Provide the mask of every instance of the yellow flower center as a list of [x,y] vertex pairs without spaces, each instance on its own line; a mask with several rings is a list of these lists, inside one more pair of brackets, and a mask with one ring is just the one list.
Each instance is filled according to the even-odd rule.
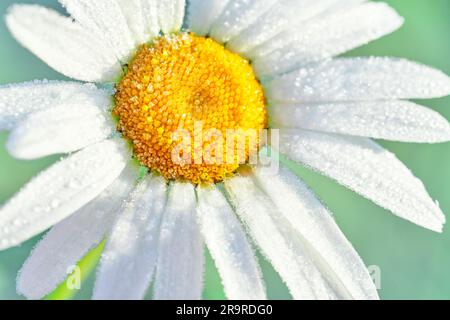
[[195,36],[189,32],[176,35],[161,37],[152,44],[142,46],[130,64],[127,73],[118,85],[115,97],[116,103],[113,114],[119,118],[119,131],[133,143],[135,157],[145,166],[160,173],[168,179],[186,180],[195,184],[217,182],[232,174],[243,164],[248,162],[251,154],[259,148],[261,138],[260,131],[267,127],[267,115],[263,91],[248,61],[226,49],[209,38]]

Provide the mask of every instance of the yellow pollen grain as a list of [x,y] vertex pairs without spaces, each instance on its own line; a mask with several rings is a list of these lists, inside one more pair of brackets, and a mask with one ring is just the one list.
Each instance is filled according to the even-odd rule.
[[[116,103],[113,114],[119,118],[118,130],[132,142],[136,158],[151,170],[156,170],[169,180],[186,180],[195,184],[219,182],[236,171],[242,163],[242,159],[233,158],[236,161],[226,161],[230,146],[224,138],[221,159],[225,160],[221,163],[208,163],[201,161],[211,146],[211,141],[198,140],[204,137],[197,137],[196,124],[201,123],[203,133],[213,129],[226,137],[228,130],[253,130],[258,131],[267,127],[267,116],[264,93],[248,61],[226,49],[221,45],[209,38],[199,37],[189,33],[161,37],[151,45],[142,46],[130,64],[128,72],[117,86]],[[181,130],[189,133],[192,140],[192,147],[182,151],[190,153],[191,163],[183,164],[175,163],[172,156],[174,147],[181,142],[173,139],[175,133]],[[246,149],[244,162],[248,161],[250,150]],[[243,148],[236,143],[232,145],[233,150]],[[200,145],[194,142],[201,141]]]

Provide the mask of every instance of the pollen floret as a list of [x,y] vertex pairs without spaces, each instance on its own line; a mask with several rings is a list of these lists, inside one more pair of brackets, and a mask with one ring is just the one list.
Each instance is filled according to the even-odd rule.
[[[159,172],[167,179],[186,180],[196,184],[220,181],[237,170],[244,163],[248,161],[252,148],[250,141],[249,132],[256,132],[257,148],[260,142],[260,130],[267,127],[267,116],[264,94],[249,62],[241,57],[227,50],[221,45],[209,38],[199,37],[188,32],[176,35],[161,37],[151,44],[142,46],[130,64],[127,73],[117,87],[116,104],[113,113],[119,120],[119,129],[133,144],[135,157],[144,165]],[[186,161],[180,163],[174,160],[174,150]]]

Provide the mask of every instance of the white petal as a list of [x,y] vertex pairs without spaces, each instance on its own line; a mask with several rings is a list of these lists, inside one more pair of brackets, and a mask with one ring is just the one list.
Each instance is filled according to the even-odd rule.
[[226,294],[228,299],[239,300],[259,300],[266,299],[265,288],[262,280],[262,276],[253,251],[249,244],[241,224],[235,216],[230,206],[220,191],[215,188],[198,188],[198,212],[201,229],[207,246],[213,257],[222,279]]
[[109,236],[107,244],[103,253],[96,281],[94,292],[94,299],[110,300],[125,299],[135,300],[143,299],[152,279],[157,260],[158,241],[162,214],[166,199],[166,181],[162,178],[147,177],[137,186],[136,190],[132,193],[123,210],[119,215]]
[[268,11],[277,0],[260,0],[256,1],[240,0],[231,0],[223,10],[223,13],[217,19],[213,25],[211,31],[211,37],[222,44],[227,42],[246,28],[256,21],[258,17]]
[[116,0],[120,6],[127,22],[130,30],[132,32],[134,41],[137,45],[145,43],[150,40],[147,36],[147,29],[146,27],[147,21],[144,20],[144,10],[142,0]]
[[7,148],[10,154],[19,159],[34,159],[54,154],[73,152],[102,141],[109,137],[115,130],[115,126],[111,115],[106,110],[106,108],[100,108],[95,105],[71,103],[63,106],[34,113],[18,123],[10,135],[7,144]]
[[4,129],[9,130],[15,127],[16,123],[31,113],[47,109],[51,107],[57,107],[62,106],[70,102],[80,104],[94,104],[98,106],[105,106],[110,100],[111,95],[109,91],[97,89],[93,84],[84,84],[72,82],[54,81],[42,80],[44,81],[35,81],[23,83],[4,85],[0,86],[0,130]]
[[[294,14],[293,10],[286,10],[288,9],[283,2],[275,3],[273,7],[268,11],[258,17],[256,21],[249,25],[236,36],[231,39],[227,44],[227,48],[232,51],[242,54],[270,39],[288,26],[291,20],[290,14]],[[293,2],[298,3],[298,0],[290,0]]]
[[292,16],[290,23],[279,33],[265,42],[249,51],[248,55],[254,59],[264,56],[278,49],[291,42],[297,33],[298,30],[301,30],[325,20],[329,20],[333,17],[339,16],[346,12],[353,10],[362,3],[367,2],[367,0],[324,0],[320,1],[314,0],[304,0],[300,1],[292,0],[281,0],[294,8],[289,10],[293,14],[286,14],[290,17]]
[[152,38],[158,36],[161,30],[159,23],[158,10],[158,6],[159,0],[141,0],[143,20],[144,22],[145,33],[147,37],[147,41]]
[[44,7],[33,5],[13,5],[6,18],[7,26],[18,41],[55,70],[69,77],[79,80],[97,82],[106,82],[114,80],[120,75],[121,69],[116,58],[104,44],[72,20]]
[[341,295],[348,298],[360,300],[377,299],[378,295],[371,277],[360,257],[342,233],[329,212],[306,186],[295,175],[285,168],[281,168],[279,172],[275,174],[264,168],[259,168],[254,172],[259,184],[269,196],[283,215],[302,236],[317,264],[322,265],[321,270],[326,273]]
[[378,102],[355,102],[303,105],[277,104],[271,105],[271,120],[274,127],[307,129],[318,131],[343,134],[406,142],[422,142],[433,143],[450,141],[450,126],[447,120],[434,111],[410,102],[400,101],[380,101]]
[[279,150],[291,159],[302,163],[332,178],[341,184],[382,206],[402,218],[434,231],[441,232],[445,217],[436,203],[432,201],[421,181],[412,175],[414,174],[391,153],[369,139],[342,136],[311,132],[300,130],[283,130],[280,135],[281,142]]
[[416,63],[401,59],[371,57],[373,58],[345,58],[333,60],[301,69],[280,77],[268,83],[266,92],[269,100],[296,102],[306,103],[310,102],[345,101],[363,101],[412,98],[431,98],[445,96],[450,94],[450,78],[440,71]]
[[105,235],[112,226],[115,218],[124,201],[132,190],[138,178],[139,171],[134,167],[126,168],[120,177],[98,197],[79,210],[70,217],[53,227],[39,243],[27,260],[19,273],[17,284],[17,291],[29,299],[41,299],[52,291],[67,278],[69,268],[77,264],[88,251],[102,242]]
[[237,176],[226,181],[226,188],[233,204],[238,214],[247,227],[254,240],[287,285],[294,299],[333,299],[337,297],[329,284],[319,271],[315,263],[310,257],[297,231],[293,229],[288,220],[284,218],[274,205],[254,183],[251,178]]
[[180,31],[181,27],[182,27],[185,13],[185,0],[158,0],[158,7],[159,23],[162,31],[167,34]]
[[119,176],[129,159],[128,152],[122,141],[108,140],[80,151],[57,163],[39,175],[30,182],[16,195],[0,209],[0,250],[17,245],[44,231],[50,227],[63,220],[99,195],[104,190]]
[[306,23],[302,26],[285,32],[277,36],[274,42],[269,41],[267,46],[264,45],[255,52],[254,67],[260,77],[274,75],[289,71],[312,62],[335,56],[377,39],[398,29],[403,24],[403,19],[392,9],[384,3],[368,3],[347,9]]
[[188,19],[187,24],[189,29],[199,36],[204,36],[210,33],[213,24],[219,16],[220,16],[230,0],[190,0],[188,4]]
[[136,46],[133,33],[128,26],[127,19],[119,4],[116,0],[58,0],[67,10],[74,19],[87,31],[91,33],[97,38],[102,40],[109,45],[109,50],[123,63],[127,62]]
[[171,187],[166,211],[165,211],[161,228],[160,240],[158,252],[158,262],[155,282],[154,297],[159,300],[197,300],[201,298],[203,285],[203,266],[204,262],[203,249],[203,245],[196,215],[196,198],[194,188],[191,184],[174,183]]
[[234,52],[238,52],[252,58],[257,57],[251,50],[267,41],[275,42],[281,32],[290,29],[304,21],[312,18],[329,10],[337,9],[335,7],[339,6],[339,8],[346,6],[354,5],[365,0],[323,0],[319,1],[315,0],[278,0],[270,10],[258,17],[258,19],[230,41],[226,46]]

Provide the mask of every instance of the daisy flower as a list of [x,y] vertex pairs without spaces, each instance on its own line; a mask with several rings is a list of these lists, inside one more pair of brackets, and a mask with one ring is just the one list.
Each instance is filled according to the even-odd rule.
[[[38,5],[14,5],[5,18],[10,31],[20,43],[61,74],[80,82],[42,81],[0,86],[0,129],[11,131],[7,144],[8,152],[20,159],[33,159],[55,154],[67,154],[64,158],[37,176],[0,209],[0,249],[11,248],[51,228],[23,266],[17,281],[18,292],[31,299],[43,298],[65,280],[67,269],[77,263],[86,253],[106,239],[93,294],[94,299],[142,299],[151,285],[155,299],[198,299],[202,296],[204,249],[209,249],[220,274],[228,299],[266,299],[266,292],[255,252],[257,247],[280,275],[295,299],[378,299],[376,289],[365,266],[328,211],[301,180],[287,169],[283,161],[277,171],[270,165],[250,161],[254,152],[275,158],[278,154],[316,170],[407,220],[440,233],[446,218],[421,183],[398,159],[371,139],[382,139],[409,142],[434,143],[450,141],[450,125],[441,115],[406,99],[425,99],[450,95],[450,79],[438,70],[398,58],[343,58],[338,55],[392,32],[402,25],[403,19],[385,3],[356,0],[79,0],[59,0],[69,14],[64,15]],[[251,153],[247,131],[272,130],[270,138],[258,133],[256,148]],[[216,160],[231,150],[242,152],[223,162],[205,161],[208,151]],[[230,130],[234,132],[230,146],[218,138]],[[216,138],[204,141],[196,129],[203,129]]]

